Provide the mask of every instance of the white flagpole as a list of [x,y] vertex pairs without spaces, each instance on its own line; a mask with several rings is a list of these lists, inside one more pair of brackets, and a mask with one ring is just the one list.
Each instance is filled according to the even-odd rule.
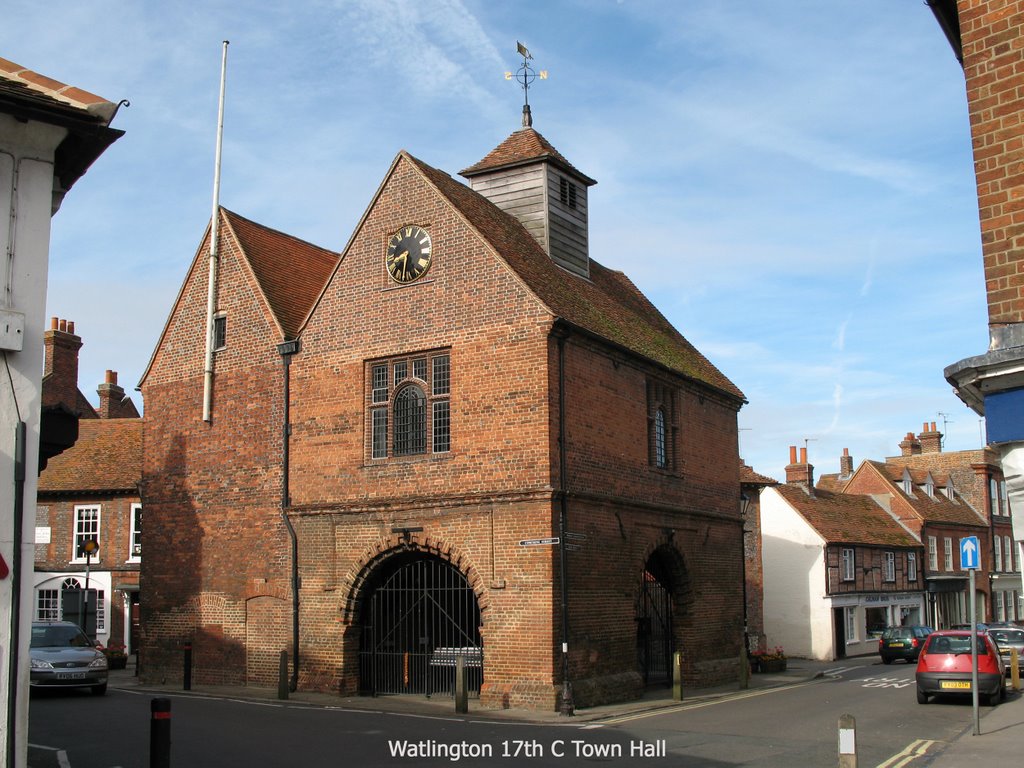
[[206,336],[206,347],[204,373],[203,421],[210,422],[212,418],[211,411],[213,377],[214,325],[216,306],[216,288],[219,232],[219,203],[225,91],[227,52],[229,41],[224,40],[223,44],[216,145],[209,257]]

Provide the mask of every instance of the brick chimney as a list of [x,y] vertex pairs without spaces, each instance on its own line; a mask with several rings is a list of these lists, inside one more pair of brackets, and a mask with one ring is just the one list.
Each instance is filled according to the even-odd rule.
[[840,458],[840,479],[846,479],[853,475],[853,458],[849,453],[849,449],[844,447],[842,456]]
[[922,432],[918,436],[922,453],[941,453],[941,445],[942,433],[937,430],[936,422],[931,422],[930,424],[924,423]]
[[904,440],[899,443],[902,456],[911,456],[921,454],[922,450],[921,444],[914,436],[912,432],[908,432]]
[[797,484],[805,486],[809,491],[813,491],[813,465],[810,465],[807,460],[807,451],[806,447],[800,448],[800,459],[798,463],[797,458],[797,448],[794,446],[790,446],[790,463],[785,467],[787,484]]
[[98,413],[100,417],[105,419],[116,418],[138,418],[139,415],[131,399],[126,397],[124,389],[117,383],[118,376],[116,371],[107,370],[105,374],[105,383],[98,385],[99,404]]
[[63,405],[73,412],[78,412],[78,367],[79,363],[78,354],[82,344],[81,338],[75,334],[74,322],[52,317],[50,329],[44,332],[44,383],[42,391],[42,406]]

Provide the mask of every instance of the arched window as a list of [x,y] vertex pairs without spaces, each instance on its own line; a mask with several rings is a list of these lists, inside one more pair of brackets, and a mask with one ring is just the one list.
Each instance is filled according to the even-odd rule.
[[667,467],[666,434],[666,423],[664,409],[658,408],[655,414],[654,433],[655,462],[656,466],[663,469]]
[[402,389],[396,396],[394,402],[394,455],[409,455],[426,453],[426,398],[420,386],[413,384]]
[[448,351],[406,356],[371,363],[367,366],[369,453],[370,458],[383,460],[392,457],[449,453],[451,449],[451,366]]

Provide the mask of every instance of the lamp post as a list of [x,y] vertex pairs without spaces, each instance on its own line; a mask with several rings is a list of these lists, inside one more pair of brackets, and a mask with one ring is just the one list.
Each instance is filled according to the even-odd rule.
[[86,559],[85,586],[83,593],[83,600],[84,604],[80,606],[80,618],[82,631],[88,633],[88,623],[87,619],[89,602],[89,590],[91,563],[92,554],[98,549],[98,542],[94,539],[89,539],[82,543],[81,549],[85,552]]

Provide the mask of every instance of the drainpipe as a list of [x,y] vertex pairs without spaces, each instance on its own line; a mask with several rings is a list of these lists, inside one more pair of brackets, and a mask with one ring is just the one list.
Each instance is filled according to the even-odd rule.
[[569,609],[567,552],[566,548],[568,523],[567,516],[567,455],[565,417],[565,341],[568,336],[568,330],[559,327],[555,332],[558,348],[558,400],[559,422],[559,482],[558,486],[559,508],[559,557],[561,592],[562,652],[563,688],[561,698],[560,715],[569,716],[574,715],[574,699],[569,673]]
[[282,481],[281,516],[289,535],[291,546],[292,635],[292,673],[289,684],[289,690],[294,693],[297,689],[299,662],[299,591],[300,583],[298,565],[298,544],[296,532],[288,516],[287,510],[290,505],[289,480],[290,466],[290,457],[289,453],[291,429],[290,420],[290,365],[292,356],[299,351],[299,340],[292,340],[276,345],[283,362],[283,416],[282,439]]

